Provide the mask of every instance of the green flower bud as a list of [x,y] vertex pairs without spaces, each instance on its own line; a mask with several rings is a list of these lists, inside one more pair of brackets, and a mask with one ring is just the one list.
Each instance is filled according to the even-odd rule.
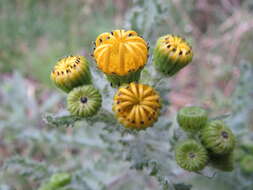
[[177,164],[182,168],[189,171],[197,171],[201,170],[206,166],[208,158],[207,153],[207,152],[203,146],[195,141],[196,140],[187,140],[183,142],[182,142],[176,147],[175,154]]
[[208,118],[207,113],[203,108],[193,106],[191,107],[185,107],[179,110],[177,117],[178,124],[179,124],[182,129],[186,131],[193,132],[200,130],[206,123]]
[[69,56],[59,60],[51,73],[51,79],[57,87],[66,92],[70,91],[74,88],[82,85],[91,84],[91,76],[89,68],[89,64],[85,57],[83,56]]
[[56,173],[58,174],[54,174],[50,179],[49,183],[52,187],[56,188],[58,187],[62,187],[70,183],[71,181],[71,175],[67,173]]
[[241,160],[240,164],[242,171],[247,174],[253,174],[253,156],[251,155],[247,155]]
[[230,153],[222,155],[212,154],[209,155],[209,158],[210,162],[213,167],[218,169],[222,171],[229,172],[233,170],[234,168],[234,154],[235,153],[231,152]]
[[153,62],[156,69],[166,75],[171,76],[173,75],[190,63],[193,57],[193,54],[191,46],[182,38],[178,36],[170,35],[166,35],[161,37],[157,40],[156,46],[154,50]]
[[73,115],[79,116],[82,117],[87,117],[95,115],[101,107],[102,99],[101,95],[98,90],[91,85],[85,85],[87,86],[78,87],[73,89],[69,94],[67,98],[67,108],[69,112]]
[[234,149],[235,145],[235,137],[233,133],[232,132],[223,121],[219,120],[214,120],[216,121],[212,121],[205,126],[201,131],[200,137],[202,142],[204,146],[212,152],[216,154],[226,154],[230,152]]

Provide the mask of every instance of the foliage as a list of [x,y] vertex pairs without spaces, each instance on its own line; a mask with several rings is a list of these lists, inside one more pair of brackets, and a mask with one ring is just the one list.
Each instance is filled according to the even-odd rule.
[[[62,55],[83,52],[83,45],[89,53],[89,43],[98,33],[114,29],[112,21],[114,9],[110,0],[108,4],[94,4],[90,1],[34,1],[30,0],[22,1],[12,1],[2,0],[0,4],[1,23],[4,27],[0,32],[1,43],[0,48],[1,73],[0,94],[0,164],[1,168],[0,177],[0,190],[29,189],[36,189],[45,182],[49,180],[52,175],[59,172],[67,172],[71,174],[72,180],[66,188],[94,190],[101,189],[120,190],[137,189],[167,189],[174,190],[205,189],[222,189],[248,190],[252,189],[252,175],[244,174],[238,164],[234,172],[227,174],[214,171],[208,168],[199,174],[185,172],[176,165],[173,152],[175,143],[184,136],[175,123],[175,102],[173,98],[173,93],[189,93],[193,99],[187,99],[187,103],[204,105],[210,110],[214,110],[211,114],[213,118],[222,115],[237,136],[239,148],[245,144],[252,144],[252,94],[253,60],[251,51],[252,43],[252,0],[238,1],[239,5],[231,4],[232,8],[227,10],[220,4],[224,1],[213,1],[210,12],[196,7],[200,1],[133,0],[132,8],[128,10],[125,16],[125,27],[137,30],[144,38],[149,40],[152,52],[156,38],[167,33],[175,33],[188,37],[193,45],[195,56],[193,63],[188,70],[184,70],[175,77],[169,79],[161,77],[152,67],[150,58],[149,63],[142,73],[141,82],[154,86],[159,92],[164,100],[162,114],[155,126],[144,131],[138,132],[126,130],[116,122],[111,110],[112,98],[115,92],[105,80],[103,76],[91,65],[96,88],[102,89],[103,99],[103,109],[95,116],[87,120],[69,116],[66,110],[66,96],[56,92],[51,92],[45,85],[48,81],[49,71],[53,63]],[[1,74],[5,71],[20,70],[22,74],[18,72]],[[35,78],[40,82],[33,82]],[[189,69],[191,73],[187,75]]]

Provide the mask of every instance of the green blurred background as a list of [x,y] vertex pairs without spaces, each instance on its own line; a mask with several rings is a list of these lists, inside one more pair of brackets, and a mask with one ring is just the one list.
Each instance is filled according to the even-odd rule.
[[22,0],[18,1],[12,0],[0,0],[1,24],[0,36],[1,40],[0,53],[0,69],[1,73],[7,73],[15,70],[19,70],[25,75],[45,84],[49,85],[50,83],[48,75],[56,60],[60,57],[71,54],[89,54],[91,47],[91,43],[99,33],[109,30],[115,27],[116,21],[122,14],[113,1],[95,1],[89,0],[85,1],[75,0],[71,1],[53,0],[54,1],[46,0]]
[[[192,64],[170,79],[168,87],[172,88],[168,98],[171,102],[169,115],[173,119],[179,107],[190,104],[202,105],[212,112],[214,117],[220,114],[230,114],[228,121],[235,132],[240,135],[240,144],[246,143],[252,143],[253,119],[253,82],[253,0],[248,0],[0,0],[0,166],[5,169],[2,173],[0,190],[23,190],[37,189],[41,182],[47,179],[45,171],[41,176],[34,171],[51,167],[57,167],[51,171],[69,170],[75,161],[75,168],[81,167],[77,163],[82,163],[82,156],[102,154],[107,151],[100,146],[100,140],[92,142],[81,141],[91,134],[95,135],[95,131],[80,131],[80,127],[76,129],[52,129],[44,124],[42,117],[46,112],[65,113],[64,107],[65,101],[63,95],[52,86],[49,76],[51,69],[58,59],[66,55],[77,54],[85,55],[92,62],[90,55],[93,49],[92,44],[98,34],[120,28],[133,29],[139,32],[150,44],[152,52],[157,37],[169,33],[174,33],[185,37],[192,44],[194,51],[194,59]],[[89,185],[99,189],[103,186],[108,189],[157,189],[158,185],[153,179],[147,181],[147,176],[137,177],[141,174],[133,172],[126,180],[120,178],[120,182],[107,184],[93,176]],[[232,176],[225,176],[223,181],[200,181],[196,178],[186,177],[192,183],[198,184],[192,190],[211,188],[219,190],[228,189],[232,187],[236,190],[252,190],[253,186],[247,182],[251,179],[243,176],[243,181],[230,182],[236,177]],[[105,172],[94,175],[106,179],[107,175],[118,176],[121,171],[115,171],[118,163],[108,169],[106,162],[96,167]],[[84,160],[90,163],[95,158],[87,156]],[[16,169],[25,173],[20,175],[13,173]],[[128,168],[128,164],[119,162],[123,168]],[[36,175],[35,179],[31,178],[32,174]],[[37,165],[42,161],[44,166]],[[65,163],[63,168],[59,162]],[[6,173],[6,167],[11,170]],[[210,187],[205,186],[210,183]]]

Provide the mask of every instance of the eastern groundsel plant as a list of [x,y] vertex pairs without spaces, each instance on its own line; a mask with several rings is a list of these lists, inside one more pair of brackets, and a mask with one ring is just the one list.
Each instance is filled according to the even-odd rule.
[[[94,44],[95,46],[92,54],[97,66],[98,70],[102,72],[113,88],[116,88],[114,97],[110,97],[113,102],[112,109],[117,122],[121,124],[122,126],[131,130],[143,130],[154,125],[159,118],[162,106],[162,99],[159,93],[154,87],[140,82],[141,73],[148,60],[149,52],[149,45],[138,33],[132,30],[113,30],[113,31],[100,34],[96,39]],[[186,132],[187,138],[179,141],[175,147],[175,159],[178,165],[182,168],[189,171],[197,172],[203,169],[207,166],[216,168],[222,171],[229,171],[233,170],[233,152],[235,145],[235,138],[232,132],[226,124],[222,121],[209,119],[207,111],[203,108],[195,106],[180,108],[177,117],[178,126]],[[92,85],[92,78],[88,62],[86,58],[82,56],[67,56],[57,62],[51,74],[51,78],[57,87],[68,93],[67,100],[67,108],[71,115],[82,118],[91,117],[97,114],[102,104],[102,99],[103,95],[102,90]],[[160,72],[166,74],[161,77],[172,76],[178,72],[192,61],[193,55],[193,49],[185,39],[174,35],[169,34],[159,38],[154,49],[153,62],[153,66]]]

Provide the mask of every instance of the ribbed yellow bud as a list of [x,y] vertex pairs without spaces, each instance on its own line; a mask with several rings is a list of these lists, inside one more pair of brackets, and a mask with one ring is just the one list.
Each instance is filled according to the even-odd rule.
[[171,76],[178,72],[180,70],[188,64],[190,63],[193,57],[193,53],[190,45],[182,38],[178,36],[170,35],[166,35],[159,38],[156,44],[156,46],[154,50],[154,54],[153,61],[156,68],[156,69],[165,74]]
[[116,116],[121,124],[128,128],[137,129],[144,129],[153,125],[154,122],[158,119],[161,106],[160,101],[160,97],[158,93],[151,87],[147,85],[135,83],[130,83],[129,85],[123,86],[119,88],[115,96],[114,95],[114,100],[113,109],[116,114]]
[[148,46],[145,40],[141,37],[134,31],[130,30],[127,31],[123,30],[115,30],[110,33],[103,33],[98,36],[95,43],[94,57],[96,61],[98,68],[104,73],[105,73],[108,79],[112,84],[112,86],[118,86],[124,83],[129,83],[133,81],[138,81],[140,76],[140,72],[146,63],[148,55]]
[[51,73],[51,79],[55,84],[58,87],[64,91],[67,92],[71,91],[75,87],[91,83],[91,76],[89,68],[89,64],[85,57],[81,56],[69,56],[59,60]]

